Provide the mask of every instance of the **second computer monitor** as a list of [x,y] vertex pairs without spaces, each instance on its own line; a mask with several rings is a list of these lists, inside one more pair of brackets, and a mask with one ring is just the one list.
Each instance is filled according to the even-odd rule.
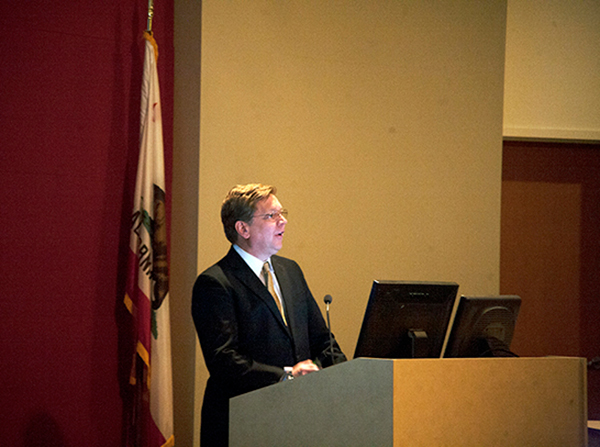
[[522,299],[517,295],[477,296],[461,296],[459,302],[455,317],[448,338],[443,357],[511,357],[516,355],[510,348]]

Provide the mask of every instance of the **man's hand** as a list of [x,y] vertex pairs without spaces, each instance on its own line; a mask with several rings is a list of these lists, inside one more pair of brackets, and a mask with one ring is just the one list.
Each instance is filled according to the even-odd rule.
[[307,360],[300,362],[293,366],[292,373],[293,377],[303,376],[312,372],[319,371],[319,367],[311,360]]

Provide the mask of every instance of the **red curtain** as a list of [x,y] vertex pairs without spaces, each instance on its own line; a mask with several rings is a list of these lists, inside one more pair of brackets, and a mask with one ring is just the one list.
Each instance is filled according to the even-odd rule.
[[[140,93],[143,56],[142,32],[146,28],[147,0],[124,0],[113,2],[74,0],[55,2],[36,0],[5,0],[0,3],[0,379],[0,444],[15,446],[121,446],[128,389],[126,385],[130,355],[128,314],[123,305],[125,260],[138,151]],[[153,31],[159,46],[158,67],[161,87],[168,195],[171,189],[173,108],[173,0],[155,1]],[[170,198],[166,208],[170,217]]]

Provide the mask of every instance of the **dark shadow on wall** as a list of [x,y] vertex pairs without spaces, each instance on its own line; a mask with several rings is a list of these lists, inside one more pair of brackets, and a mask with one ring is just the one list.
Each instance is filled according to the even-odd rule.
[[27,425],[23,434],[23,447],[67,447],[62,429],[53,417],[44,412],[40,412],[31,417]]

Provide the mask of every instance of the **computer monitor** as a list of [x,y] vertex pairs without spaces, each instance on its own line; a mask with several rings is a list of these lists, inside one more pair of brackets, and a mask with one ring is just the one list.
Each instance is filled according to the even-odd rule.
[[517,356],[510,349],[521,301],[521,297],[514,295],[497,295],[499,296],[475,297],[461,296],[444,351],[443,357],[510,357]]
[[377,280],[373,283],[355,351],[354,358],[365,357],[398,359],[399,358],[439,358],[458,289],[458,284],[449,282],[427,282],[383,281]]

